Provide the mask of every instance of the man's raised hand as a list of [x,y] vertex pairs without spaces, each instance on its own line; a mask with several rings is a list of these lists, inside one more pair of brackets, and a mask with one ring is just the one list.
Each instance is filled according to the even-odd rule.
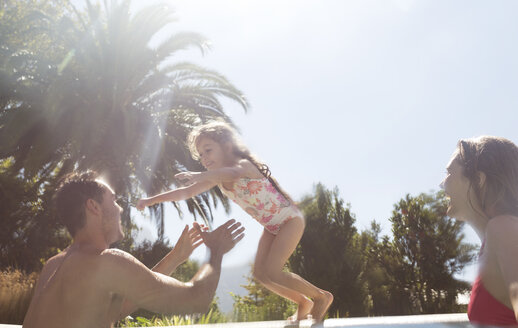
[[203,229],[198,223],[194,222],[193,227],[198,230],[204,243],[212,251],[210,252],[218,253],[222,255],[226,253],[232,249],[244,236],[244,232],[245,228],[240,225],[242,224],[233,219],[226,222],[215,230],[211,232],[203,231]]
[[203,243],[202,238],[199,231],[207,231],[207,228],[203,225],[189,229],[188,225],[186,225],[173,250],[178,253],[177,254],[182,263],[187,260],[192,253],[197,247]]

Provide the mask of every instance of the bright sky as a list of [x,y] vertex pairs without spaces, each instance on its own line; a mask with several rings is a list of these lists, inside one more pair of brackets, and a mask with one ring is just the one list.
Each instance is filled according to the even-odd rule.
[[[176,8],[179,21],[171,27],[171,32],[183,30],[201,33],[212,41],[213,50],[203,58],[195,50],[184,53],[187,59],[220,72],[245,93],[252,105],[250,113],[245,115],[237,104],[230,103],[227,112],[241,129],[243,139],[250,149],[266,162],[283,187],[296,199],[311,192],[315,183],[322,182],[329,188],[338,187],[342,198],[351,205],[358,230],[368,229],[373,218],[381,224],[386,234],[390,234],[390,217],[394,204],[408,193],[415,195],[437,189],[444,176],[445,167],[459,139],[486,134],[504,136],[518,143],[518,26],[516,1],[446,0],[282,0],[184,0],[166,2]],[[227,266],[252,262],[262,227],[246,214],[235,207],[231,216],[241,220],[247,228],[247,236],[225,260]],[[175,243],[183,224],[193,222],[188,214],[182,222],[178,221],[175,209],[167,211],[166,235]],[[466,228],[468,242],[480,243],[473,230]],[[476,273],[472,266],[463,276],[471,281]],[[227,219],[221,213],[215,223],[216,227]],[[203,259],[204,249],[194,253],[194,258]],[[143,224],[153,231],[154,225]]]

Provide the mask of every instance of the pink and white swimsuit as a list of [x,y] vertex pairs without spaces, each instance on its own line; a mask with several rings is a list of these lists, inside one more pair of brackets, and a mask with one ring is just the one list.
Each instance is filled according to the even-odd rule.
[[272,184],[266,177],[258,179],[241,178],[234,183],[232,190],[226,190],[223,186],[219,186],[222,192],[236,203],[262,225],[271,233],[275,235],[279,232],[281,226],[286,222],[296,217],[302,217],[300,210],[282,195]]

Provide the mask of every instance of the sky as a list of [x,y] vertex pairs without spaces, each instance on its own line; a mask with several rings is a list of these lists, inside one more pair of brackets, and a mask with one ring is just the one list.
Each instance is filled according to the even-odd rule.
[[[440,0],[282,0],[184,0],[161,2],[176,9],[178,21],[164,30],[164,34],[185,31],[198,32],[211,40],[212,50],[203,57],[195,49],[171,60],[188,60],[222,73],[245,94],[252,106],[247,114],[235,103],[225,102],[227,112],[239,128],[245,144],[266,163],[285,190],[296,200],[311,192],[319,181],[329,188],[338,187],[341,196],[356,216],[355,226],[361,231],[369,228],[372,219],[381,224],[384,233],[390,235],[390,217],[395,203],[407,194],[417,195],[423,192],[436,191],[445,175],[445,167],[459,140],[486,134],[503,136],[518,144],[518,36],[518,1]],[[231,216],[241,221],[247,229],[245,238],[225,259],[224,266],[242,265],[253,261],[262,226],[234,205]],[[165,234],[174,244],[184,224],[192,224],[188,211],[181,222],[174,209],[167,207]],[[152,237],[155,229],[152,221],[141,219],[142,236]],[[481,244],[470,227],[465,227],[466,242]],[[472,264],[460,277],[470,281],[475,280],[476,270]],[[219,210],[213,224],[217,226],[230,217]],[[192,256],[199,261],[205,258],[205,250],[201,247]],[[139,7],[143,1],[134,1]]]

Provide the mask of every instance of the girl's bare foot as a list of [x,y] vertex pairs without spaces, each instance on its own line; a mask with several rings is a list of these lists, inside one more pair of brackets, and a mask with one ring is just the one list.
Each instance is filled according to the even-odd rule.
[[314,298],[314,305],[310,313],[315,321],[318,322],[324,321],[323,320],[328,309],[332,303],[333,301],[333,296],[330,292],[324,291],[322,291],[320,296]]
[[288,322],[289,321],[293,322],[302,320],[306,318],[308,314],[310,314],[311,311],[314,303],[309,298],[305,297],[304,298],[302,302],[298,304],[298,308],[295,314],[294,314],[288,318]]

